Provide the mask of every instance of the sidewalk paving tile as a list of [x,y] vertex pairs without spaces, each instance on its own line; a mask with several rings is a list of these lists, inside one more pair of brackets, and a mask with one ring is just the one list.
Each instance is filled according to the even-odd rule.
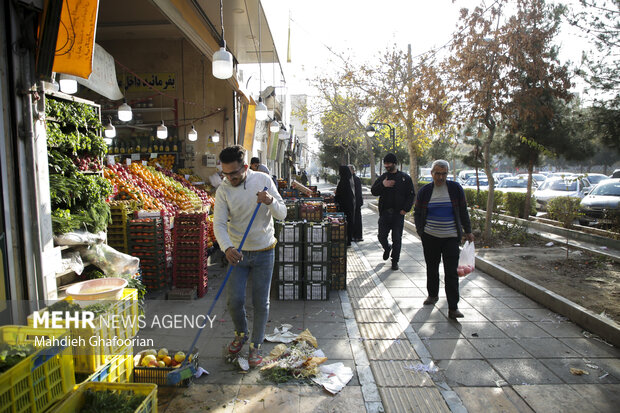
[[481,308],[477,308],[478,311],[488,319],[491,321],[526,321],[525,317],[524,317],[515,311],[509,308],[499,308],[483,307]]
[[360,334],[363,339],[406,339],[403,328],[397,323],[363,323],[357,322],[360,330]]
[[423,303],[425,299],[425,297],[405,297],[407,298],[399,297],[395,297],[394,300],[400,308],[419,308],[423,307]]
[[422,364],[418,361],[412,360],[376,360],[371,363],[371,368],[377,384],[381,390],[382,387],[409,387],[434,386],[432,379],[426,372],[414,370],[415,366]]
[[535,324],[547,332],[551,335],[557,338],[583,338],[583,329],[575,324],[571,322],[557,321],[545,321],[543,322],[535,322]]
[[[443,284],[440,288],[440,292],[439,301],[434,305],[438,308],[445,309],[447,310],[449,306],[448,305],[447,299],[443,296],[444,289]],[[459,310],[468,309],[474,308],[469,302],[462,298],[461,297],[458,303],[458,308]],[[476,299],[474,298],[469,298],[472,299]]]
[[499,299],[491,297],[487,298],[475,297],[465,297],[461,299],[468,303],[474,308],[479,310],[483,308],[492,308],[496,309],[501,308],[509,308],[504,304]]
[[[346,385],[338,394],[333,395],[316,386],[301,386],[299,393],[299,413],[305,413],[311,412],[316,413],[351,412],[362,412],[366,411],[361,386]],[[284,411],[280,410],[282,413],[289,413]]]
[[592,401],[584,397],[570,385],[566,384],[560,384],[556,385],[517,385],[513,387],[518,394],[537,412],[551,412],[574,413],[592,412],[597,411],[592,404]]
[[315,322],[310,322],[305,326],[317,340],[324,339],[347,338],[347,331],[344,322],[321,322],[313,321]]
[[415,286],[411,280],[407,277],[403,275],[403,276],[396,277],[392,275],[391,277],[383,281],[383,284],[388,288],[414,288]]
[[531,322],[517,321],[498,321],[494,324],[498,327],[509,337],[514,338],[537,338],[550,337],[550,335],[542,329],[535,324]]
[[235,398],[234,412],[238,413],[262,411],[282,411],[294,413],[299,412],[300,400],[300,394],[299,386],[295,385],[277,386],[251,385],[241,385],[236,400]]
[[591,338],[585,338],[561,338],[560,341],[561,341],[585,357],[613,357],[617,358],[620,357],[620,349],[615,348],[615,347]]
[[564,382],[558,377],[543,364],[538,360],[529,358],[527,359],[494,359],[488,360],[491,364],[503,377],[510,385],[527,385],[550,384],[560,384]]
[[449,385],[453,387],[458,385],[467,386],[476,386],[495,387],[497,381],[502,380],[502,378],[492,367],[486,360],[440,360],[438,366],[445,376]]
[[[620,381],[613,373],[607,374],[609,369],[607,363],[602,359],[592,359],[587,362],[582,359],[561,359],[556,358],[552,359],[539,359],[542,363],[552,371],[565,382],[571,384],[583,384],[587,383],[606,384],[618,384]],[[588,374],[577,375],[570,373],[571,368],[581,369]],[[589,366],[595,366],[595,368]]]
[[425,306],[421,308],[405,308],[401,309],[402,312],[409,321],[411,323],[440,322],[446,322],[448,321],[447,317],[444,313],[432,306]]
[[601,412],[617,412],[620,401],[620,385],[616,384],[604,384],[600,385],[588,384],[583,385],[571,385],[572,388],[579,393],[582,397],[590,402],[593,408],[594,408]]
[[406,298],[420,297],[424,298],[428,295],[420,289],[416,287],[404,288],[399,288],[396,287],[392,288],[388,288],[389,292],[393,297]]
[[365,298],[350,297],[350,301],[353,308],[367,308],[371,309],[376,308],[389,308],[387,304],[383,298],[379,298],[369,297],[371,298],[363,297]]
[[479,287],[475,286],[470,286],[462,287],[462,283],[459,289],[459,293],[461,297],[474,298],[493,298],[492,295],[485,290]]
[[500,301],[509,307],[513,309],[539,309],[543,307],[534,301],[526,297],[522,296],[508,296],[506,297],[497,297]]
[[385,410],[385,413],[396,413],[409,412],[434,413],[451,412],[446,404],[442,396],[438,390],[434,388],[413,388],[391,387],[387,388],[384,387],[379,389],[379,391],[382,397]]
[[469,412],[502,413],[535,413],[512,388],[508,387],[477,387],[473,388],[465,387],[454,388]]
[[546,308],[537,308],[515,309],[516,311],[525,317],[530,321],[535,322],[556,323],[566,321],[564,317],[560,316],[557,314]]
[[376,286],[368,284],[363,286],[347,285],[347,292],[350,297],[356,297],[360,298],[369,297],[382,297],[380,290]]
[[506,359],[517,358],[528,358],[532,357],[526,350],[521,347],[512,339],[494,338],[469,338],[470,343],[472,344],[485,359],[495,359],[502,358]]
[[158,397],[159,411],[182,412],[203,412],[205,411],[223,413],[232,413],[234,408],[234,401],[239,391],[239,385],[208,384],[198,381],[187,388],[170,389],[158,388]]
[[460,320],[466,320],[460,323],[452,322],[451,323],[464,337],[468,338],[508,338],[493,322],[488,321],[480,322],[474,321],[470,322],[465,319]]
[[396,319],[392,311],[387,309],[380,309],[382,308],[374,309],[359,308],[354,310],[355,317],[358,323],[395,323]]
[[556,338],[552,337],[550,338],[529,338],[515,339],[516,342],[536,358],[570,358],[581,357],[581,355]]
[[453,323],[447,322],[426,322],[424,323],[411,323],[414,330],[422,339],[427,338],[435,339],[452,338],[457,338],[461,337],[461,333],[459,329]]
[[[472,308],[458,308],[464,314],[464,318],[460,319],[461,322],[484,322],[489,321],[481,312]],[[448,318],[448,311],[449,311],[447,307],[440,307],[438,312],[441,312],[444,317]]]
[[476,349],[476,348],[465,339],[435,339],[429,343],[428,348],[433,358],[437,360],[454,359],[481,359],[482,357],[480,353]]
[[408,340],[403,340],[399,339],[393,340],[385,340],[364,340],[364,346],[369,359],[372,360],[408,360],[419,359],[414,349],[411,345]]

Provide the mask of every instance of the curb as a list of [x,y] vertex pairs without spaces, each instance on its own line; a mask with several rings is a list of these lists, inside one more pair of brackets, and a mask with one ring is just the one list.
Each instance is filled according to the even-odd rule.
[[[580,326],[606,340],[615,346],[620,348],[620,325],[612,320],[604,318],[597,314],[539,285],[528,280],[523,277],[487,260],[476,256],[476,268],[488,274],[531,299],[543,305],[553,311],[566,317]],[[405,228],[417,237],[414,224],[405,219]],[[369,206],[373,211],[378,212],[378,206],[370,202]]]

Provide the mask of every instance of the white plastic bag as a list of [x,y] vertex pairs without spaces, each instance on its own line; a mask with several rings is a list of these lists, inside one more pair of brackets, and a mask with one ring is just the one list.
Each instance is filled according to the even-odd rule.
[[140,262],[139,258],[122,253],[105,244],[97,244],[87,247],[83,247],[79,250],[83,260],[88,261],[101,269],[105,274],[110,276],[115,275],[124,275],[122,274],[133,275],[138,271]]
[[475,267],[475,251],[474,242],[466,241],[461,251],[458,264],[457,271],[459,277],[462,277],[474,271]]

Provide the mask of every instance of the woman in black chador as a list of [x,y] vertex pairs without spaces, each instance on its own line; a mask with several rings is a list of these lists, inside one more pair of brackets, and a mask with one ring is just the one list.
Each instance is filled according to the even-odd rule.
[[346,217],[347,225],[347,246],[351,245],[352,236],[355,222],[355,187],[352,175],[349,167],[345,165],[341,165],[339,168],[340,179],[338,183],[335,196],[335,200],[339,206],[339,211],[344,212]]

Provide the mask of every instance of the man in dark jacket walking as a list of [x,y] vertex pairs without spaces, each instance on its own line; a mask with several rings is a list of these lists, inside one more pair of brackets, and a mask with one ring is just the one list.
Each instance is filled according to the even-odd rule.
[[355,172],[355,168],[353,165],[349,165],[349,167],[353,176],[354,184],[355,205],[355,209],[354,226],[352,234],[352,241],[359,242],[363,241],[363,233],[361,212],[361,208],[363,204],[362,190],[361,183],[361,179],[357,176]]
[[438,302],[439,284],[439,264],[443,256],[443,261],[445,277],[445,288],[448,304],[448,315],[452,320],[465,316],[458,310],[459,292],[459,283],[457,271],[460,240],[464,235],[469,242],[474,242],[466,200],[463,188],[456,182],[447,180],[449,169],[449,163],[444,160],[437,160],[432,163],[431,173],[433,181],[420,189],[416,199],[414,215],[416,230],[422,241],[427,271],[427,286],[428,296],[423,305],[432,305]]
[[[383,259],[386,260],[390,257],[391,252],[393,270],[398,270],[404,224],[404,217],[411,209],[413,205],[415,196],[413,183],[410,177],[397,169],[397,159],[394,154],[388,153],[384,158],[384,165],[386,172],[377,178],[371,189],[372,194],[379,197],[379,212],[380,216],[378,221],[379,229],[378,238],[384,250]],[[389,244],[387,238],[390,231],[392,232],[392,245]]]

